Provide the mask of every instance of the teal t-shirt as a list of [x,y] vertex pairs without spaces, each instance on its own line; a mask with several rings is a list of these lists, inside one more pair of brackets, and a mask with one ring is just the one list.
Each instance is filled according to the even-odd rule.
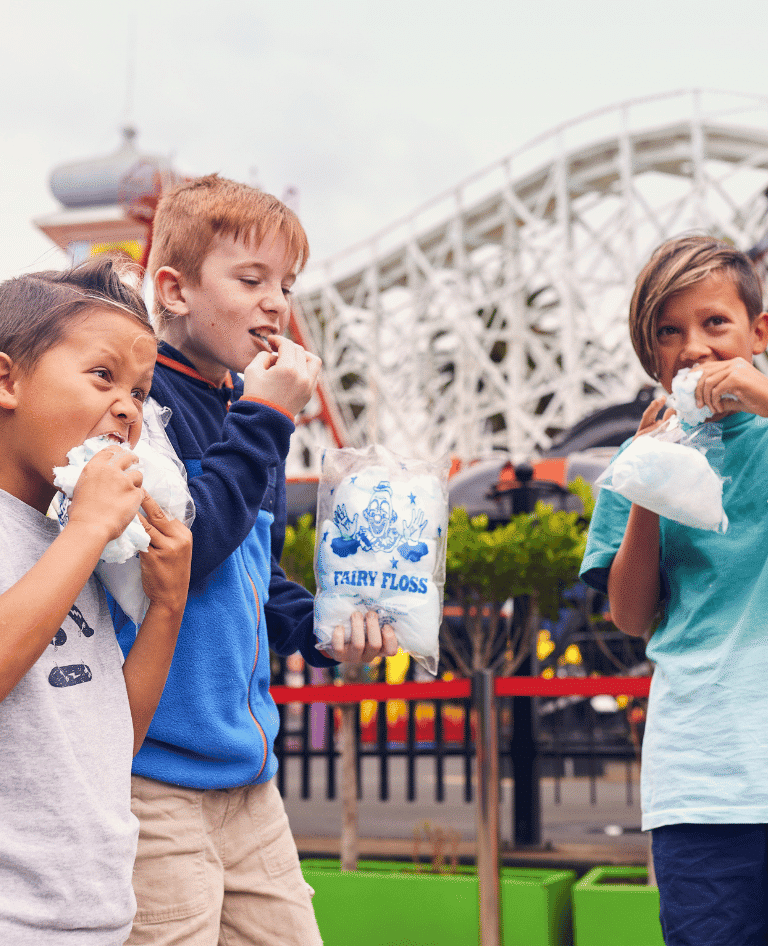
[[[675,823],[768,823],[768,419],[738,412],[720,422],[725,450],[723,503],[730,525],[724,534],[692,528],[661,517],[660,567],[664,601],[661,621],[645,652],[655,664],[642,752],[641,790],[644,830]],[[602,488],[592,521],[580,576],[588,584],[605,593],[608,573],[624,534],[630,503],[618,494]]]

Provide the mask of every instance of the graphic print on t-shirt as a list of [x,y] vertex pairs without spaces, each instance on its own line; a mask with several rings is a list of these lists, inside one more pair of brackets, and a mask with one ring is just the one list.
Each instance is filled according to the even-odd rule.
[[[91,670],[85,663],[79,662],[63,666],[55,665],[49,675],[48,679],[51,686],[59,688],[90,682],[92,678]],[[81,611],[73,604],[69,611],[68,615],[76,625],[79,632],[78,637],[82,636],[89,638],[93,636],[94,630],[88,624]],[[67,643],[68,635],[61,627],[52,640],[51,645],[56,653],[57,647],[62,647]]]

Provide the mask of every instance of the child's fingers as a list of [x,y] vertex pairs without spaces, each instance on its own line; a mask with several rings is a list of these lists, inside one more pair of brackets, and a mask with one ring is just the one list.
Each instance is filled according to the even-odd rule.
[[157,548],[162,540],[162,533],[139,511],[137,514],[139,521],[149,537],[150,541],[150,547]]
[[365,620],[362,614],[358,612],[354,612],[351,617],[351,632],[349,644],[350,651],[359,659],[365,647],[366,639],[366,631]]
[[274,350],[274,354],[282,361],[292,360],[296,361],[298,353],[304,354],[304,349],[286,337],[278,335],[269,335],[268,339]]
[[697,386],[697,406],[706,405],[716,413],[726,413],[741,410],[743,399],[749,400],[749,394],[756,378],[762,381],[761,375],[756,368],[740,357],[722,362],[708,363],[702,367],[703,374]]
[[384,655],[389,657],[397,655],[399,645],[394,630],[390,624],[385,624],[381,627],[382,645]]
[[[650,403],[643,413],[637,432],[635,436],[647,433],[655,429],[661,422],[657,420],[657,416],[664,406],[666,402],[666,395],[661,395]],[[668,408],[661,420],[665,420],[675,412],[672,408]]]
[[266,370],[274,364],[278,356],[273,352],[259,351],[252,360],[251,365],[259,368],[262,370]]
[[641,420],[640,427],[648,426],[654,422],[659,412],[666,402],[666,397],[662,395],[652,400],[643,413]]
[[173,533],[172,520],[152,497],[144,490],[144,497],[142,501],[142,508],[138,514],[143,526],[150,536],[150,541],[152,541],[153,535],[170,535]]
[[138,461],[138,456],[116,445],[112,447],[108,447],[96,453],[84,466],[84,472],[89,469],[96,472],[101,466],[117,468],[123,471],[133,486],[140,487],[143,481],[143,475],[136,465]]
[[364,644],[367,644],[368,649],[377,653],[381,650],[382,644],[382,634],[379,622],[378,614],[374,611],[367,611],[365,618],[365,639]]
[[322,365],[322,359],[315,355],[307,351],[306,358],[309,382],[314,386],[316,384]]
[[288,367],[288,363],[297,370],[302,371],[306,370],[310,378],[317,377],[323,361],[315,354],[283,336],[268,336],[276,351],[275,358]]
[[86,464],[86,467],[90,465],[97,466],[104,464],[114,465],[121,469],[126,470],[130,467],[138,463],[138,457],[133,453],[119,446],[108,446],[94,454]]
[[340,624],[334,627],[331,639],[331,648],[334,654],[339,655],[343,655],[345,644],[345,628]]

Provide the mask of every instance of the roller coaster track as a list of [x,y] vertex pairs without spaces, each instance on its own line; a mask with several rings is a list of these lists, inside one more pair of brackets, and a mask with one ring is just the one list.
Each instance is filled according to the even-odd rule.
[[[300,287],[298,322],[324,360],[326,401],[333,402],[337,438],[357,447],[376,440],[401,453],[430,457],[449,453],[466,462],[503,449],[516,461],[545,451],[559,432],[596,410],[631,398],[647,382],[627,339],[626,314],[635,274],[654,246],[667,237],[691,229],[725,236],[745,251],[759,241],[768,227],[764,192],[768,183],[768,98],[709,91],[684,91],[622,103],[553,129],[367,240],[307,272]],[[315,404],[314,417],[297,430],[290,465],[293,473],[315,466],[318,449],[331,440]]]

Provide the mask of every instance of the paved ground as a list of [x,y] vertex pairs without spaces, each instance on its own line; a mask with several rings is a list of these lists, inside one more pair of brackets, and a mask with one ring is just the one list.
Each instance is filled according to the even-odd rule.
[[[541,781],[542,847],[532,850],[512,849],[512,800],[510,780],[501,780],[500,830],[503,860],[508,863],[574,866],[581,869],[600,863],[645,864],[647,853],[647,836],[639,831],[640,820],[638,770],[633,765],[629,785],[624,764],[608,765],[605,776],[596,781],[594,805],[589,778],[573,777],[560,779],[558,804],[556,780],[547,777]],[[390,800],[382,803],[377,797],[378,777],[375,759],[363,766],[363,798],[359,804],[360,856],[412,858],[415,834],[420,835],[419,856],[430,857],[432,845],[425,838],[425,831],[440,831],[452,838],[458,857],[473,861],[475,853],[475,804],[464,802],[460,760],[447,760],[446,803],[434,802],[434,763],[426,758],[418,763],[418,799],[414,802],[405,801],[404,760],[391,760]],[[315,763],[311,800],[300,799],[298,760],[289,760],[285,796],[285,804],[301,855],[337,855],[341,820],[340,801],[326,801],[323,763]]]

